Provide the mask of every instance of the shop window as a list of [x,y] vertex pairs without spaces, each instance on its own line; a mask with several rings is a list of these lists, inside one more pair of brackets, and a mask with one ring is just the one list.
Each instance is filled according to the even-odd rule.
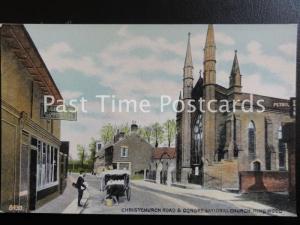
[[37,186],[38,190],[44,189],[52,185],[53,185],[57,184],[58,178],[57,170],[58,170],[57,164],[58,156],[58,149],[48,144],[44,143],[40,141],[37,141]]

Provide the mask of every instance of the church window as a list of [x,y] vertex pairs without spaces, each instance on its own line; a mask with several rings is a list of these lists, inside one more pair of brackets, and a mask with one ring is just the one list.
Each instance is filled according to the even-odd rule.
[[195,155],[195,163],[198,164],[200,163],[200,157],[202,141],[203,136],[202,115],[200,114],[197,119],[194,128],[194,137]]
[[279,152],[278,150],[279,157],[278,155],[279,159],[279,169],[284,170],[286,169],[286,144],[283,142],[282,137],[282,126],[280,126],[278,130],[278,146]]
[[255,155],[256,147],[256,141],[255,126],[253,121],[251,121],[248,126],[248,146],[249,154]]

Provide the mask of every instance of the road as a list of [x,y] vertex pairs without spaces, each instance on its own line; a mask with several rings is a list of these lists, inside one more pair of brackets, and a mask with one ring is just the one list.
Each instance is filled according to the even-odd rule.
[[186,195],[178,194],[166,191],[155,190],[151,188],[137,185],[133,180],[131,183],[131,200],[127,201],[126,197],[121,197],[120,200],[119,205],[115,205],[111,207],[105,206],[102,201],[104,197],[105,193],[99,191],[99,179],[95,176],[87,175],[84,180],[88,182],[88,191],[90,195],[87,206],[85,208],[82,212],[84,214],[143,214],[184,215],[240,215],[241,210],[232,204],[224,201],[220,201],[210,198],[189,194],[191,195]]

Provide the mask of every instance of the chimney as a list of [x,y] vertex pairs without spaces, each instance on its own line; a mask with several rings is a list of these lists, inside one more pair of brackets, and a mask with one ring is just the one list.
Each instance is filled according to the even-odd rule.
[[118,128],[116,135],[114,137],[114,143],[115,143],[119,140],[120,134],[119,130]]
[[138,129],[138,124],[137,126],[136,121],[132,121],[131,128],[131,133],[136,133]]
[[120,132],[119,135],[119,140],[124,138],[125,136],[125,132]]

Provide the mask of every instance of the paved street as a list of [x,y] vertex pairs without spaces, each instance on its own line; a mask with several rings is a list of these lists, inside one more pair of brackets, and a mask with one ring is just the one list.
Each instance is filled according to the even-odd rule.
[[138,182],[133,181],[131,182],[132,194],[129,203],[125,197],[120,198],[120,204],[117,206],[108,207],[103,204],[102,201],[104,197],[104,192],[100,192],[98,188],[99,184],[97,176],[88,176],[84,179],[88,182],[89,186],[88,190],[90,194],[87,207],[81,213],[88,214],[162,214],[181,214],[188,215],[186,214],[208,215],[206,214],[215,215],[241,215],[240,213],[232,212],[240,209],[232,204],[221,201],[215,200],[205,197],[201,197],[194,195],[189,195],[175,194],[171,192],[162,191],[138,185]]
[[[76,214],[80,213],[85,214],[148,214],[181,215],[232,215],[247,216],[251,215],[264,216],[295,216],[295,214],[275,208],[268,204],[261,203],[258,199],[245,198],[245,196],[240,194],[225,192],[217,190],[197,189],[187,189],[175,187],[169,187],[165,185],[157,184],[140,180],[131,180],[131,198],[129,202],[125,197],[120,197],[119,205],[115,205],[111,207],[105,206],[103,200],[106,192],[100,192],[99,187],[99,178],[89,174],[84,178],[88,184],[88,188],[84,195],[85,200],[83,200],[85,204],[85,208],[77,207],[77,191],[70,184],[76,180],[79,174],[71,174],[68,179],[68,185],[64,193],[33,212],[36,213],[65,213]],[[277,201],[278,197],[274,197],[273,201]]]

